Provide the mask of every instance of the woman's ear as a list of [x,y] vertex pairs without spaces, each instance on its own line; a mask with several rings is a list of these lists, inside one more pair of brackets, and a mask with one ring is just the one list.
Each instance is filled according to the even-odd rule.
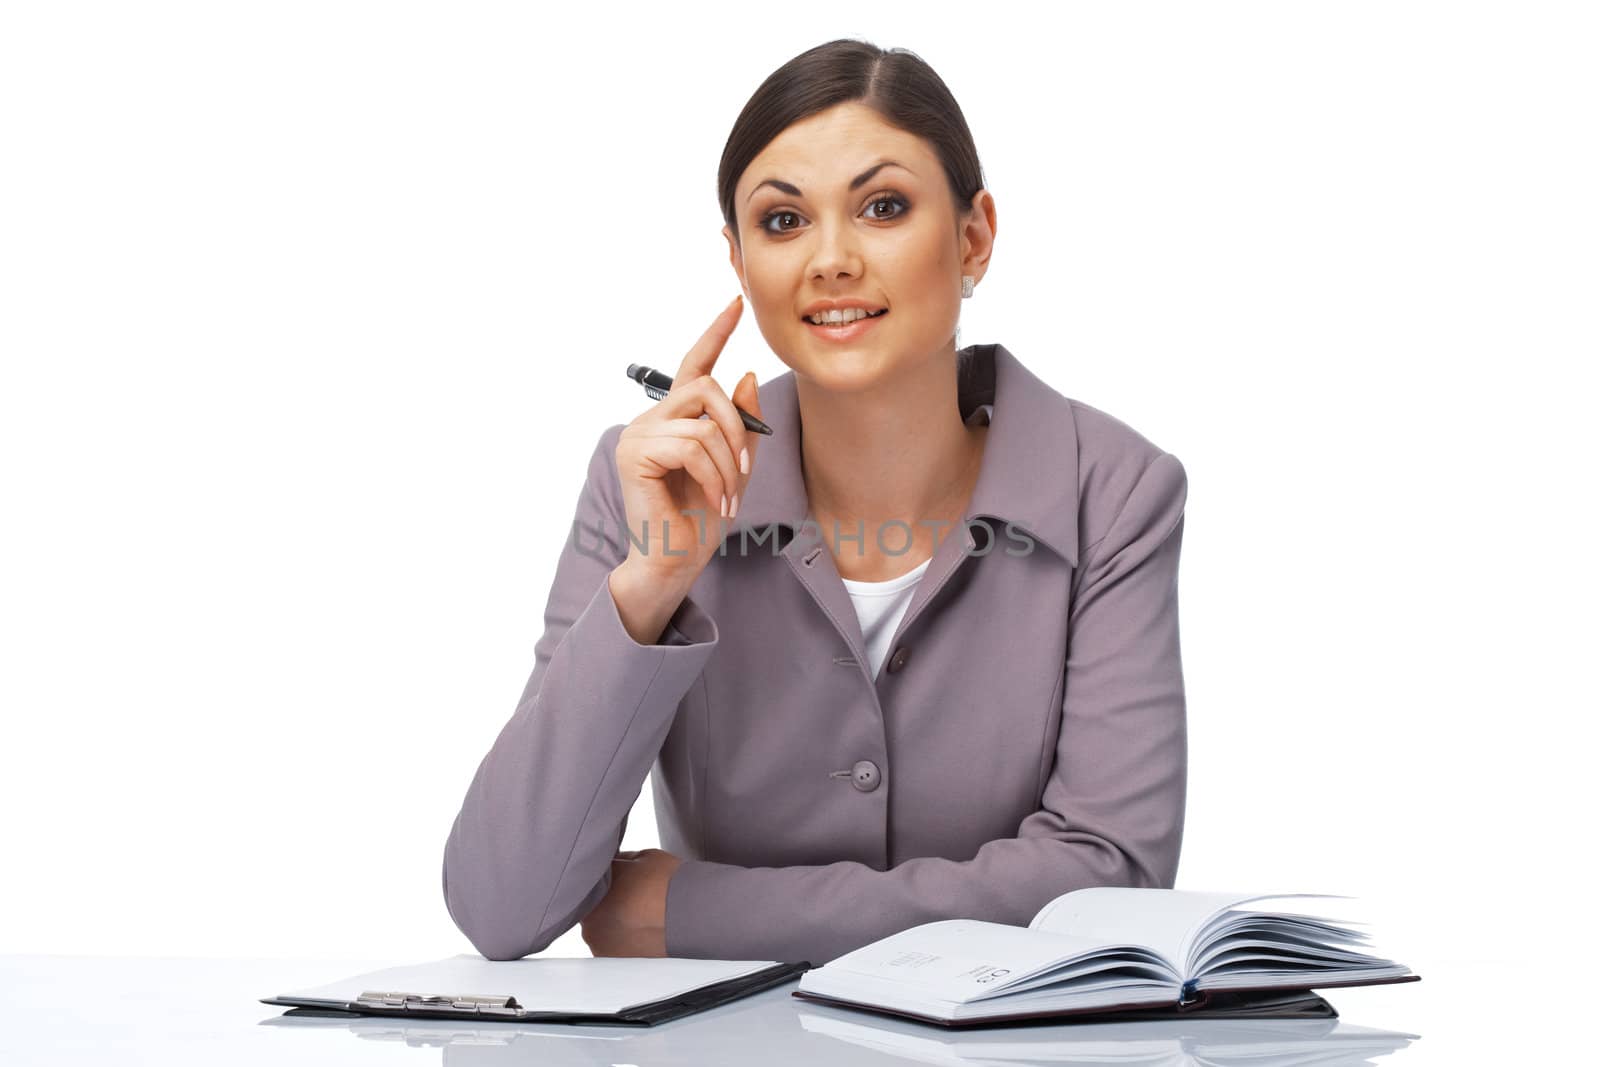
[[748,300],[748,288],[745,281],[742,254],[737,241],[736,235],[730,226],[724,225],[722,232],[729,244],[729,260],[738,278],[741,290],[745,293]]

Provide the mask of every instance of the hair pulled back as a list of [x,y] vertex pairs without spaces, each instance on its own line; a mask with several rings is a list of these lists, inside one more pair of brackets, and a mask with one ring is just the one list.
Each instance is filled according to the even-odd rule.
[[756,90],[738,116],[726,142],[718,168],[718,195],[723,217],[741,248],[734,198],[736,185],[752,160],[791,124],[843,103],[857,102],[876,111],[888,124],[926,140],[942,164],[959,219],[973,211],[971,200],[985,185],[975,145],[963,113],[943,80],[923,59],[907,49],[883,49],[868,42],[838,38],[802,52],[771,73]]

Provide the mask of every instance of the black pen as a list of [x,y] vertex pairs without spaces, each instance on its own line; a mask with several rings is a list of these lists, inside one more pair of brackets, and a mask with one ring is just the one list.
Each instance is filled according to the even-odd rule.
[[[636,364],[630,364],[627,369],[628,377],[642,384],[646,393],[650,398],[658,401],[664,399],[673,384],[673,379],[652,368]],[[771,436],[774,431],[760,419],[735,405],[747,430]]]

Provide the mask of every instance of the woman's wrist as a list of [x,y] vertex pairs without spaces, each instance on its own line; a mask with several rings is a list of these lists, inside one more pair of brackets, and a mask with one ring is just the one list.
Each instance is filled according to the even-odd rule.
[[609,588],[623,626],[633,640],[640,645],[653,645],[658,643],[668,624],[687,594],[687,589],[643,571],[629,558],[609,572],[608,580]]

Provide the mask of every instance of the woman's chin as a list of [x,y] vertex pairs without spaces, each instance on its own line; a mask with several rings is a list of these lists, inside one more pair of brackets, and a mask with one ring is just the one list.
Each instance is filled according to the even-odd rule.
[[792,365],[798,373],[808,378],[818,386],[836,392],[852,392],[869,390],[891,377],[895,364],[892,354],[867,346],[841,346],[828,351],[805,350]]

